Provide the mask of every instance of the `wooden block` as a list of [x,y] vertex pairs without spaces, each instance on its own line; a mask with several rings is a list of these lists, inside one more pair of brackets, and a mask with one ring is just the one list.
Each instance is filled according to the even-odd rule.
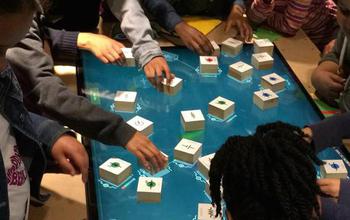
[[263,88],[270,89],[275,92],[282,90],[285,88],[285,82],[286,82],[284,78],[283,78],[277,74],[276,73],[272,73],[261,77],[261,85]]
[[186,162],[192,164],[196,162],[197,161],[201,154],[202,149],[202,145],[201,143],[186,139],[182,139],[177,145],[174,150],[174,158],[178,160]]
[[265,52],[272,56],[273,55],[274,45],[269,39],[258,39],[254,41],[254,53],[261,53]]
[[260,70],[269,69],[273,67],[273,64],[274,60],[268,53],[264,52],[264,53],[253,54],[252,57],[252,64],[256,69]]
[[346,179],[348,174],[347,170],[343,161],[341,160],[324,160],[325,164],[321,166],[320,172],[321,170],[321,176],[324,178],[333,178]]
[[135,110],[135,106],[136,102],[137,92],[131,91],[117,91],[116,95],[114,99],[115,103],[115,108],[117,111],[121,111],[134,112]]
[[350,152],[350,139],[344,139],[342,140],[344,147],[348,150],[346,151]]
[[163,85],[163,91],[167,94],[171,95],[175,95],[182,89],[183,81],[183,80],[177,77],[176,77],[169,83],[167,83],[167,79],[162,79],[164,80],[160,83]]
[[127,122],[127,123],[138,131],[142,133],[147,136],[151,135],[153,132],[153,122],[150,121],[146,119],[139,116],[136,116],[134,117],[128,121]]
[[216,153],[212,153],[212,154],[207,155],[199,158],[198,161],[198,169],[201,174],[206,178],[208,179],[209,177],[209,172],[211,161],[214,158],[215,154]]
[[221,218],[221,216],[219,214],[218,217],[215,217],[216,213],[216,209],[210,204],[204,203],[199,203],[198,206],[198,220],[220,220]]
[[263,90],[254,92],[253,101],[259,108],[263,110],[274,107],[278,105],[278,95],[269,89],[265,89]]
[[253,71],[253,67],[241,61],[235,63],[231,65],[230,65],[229,69],[229,73],[230,75],[238,80],[242,81],[250,77],[251,77]]
[[133,67],[137,64],[135,64],[135,59],[132,53],[132,48],[123,48],[121,49],[124,55],[126,62],[126,66]]
[[232,38],[229,38],[222,42],[221,49],[226,54],[234,56],[240,53],[242,49],[243,45],[243,42]]
[[234,112],[235,107],[235,103],[232,101],[227,99],[220,96],[216,98],[209,103],[208,112],[208,113],[217,117],[224,120]]
[[201,111],[202,110],[188,110],[186,111],[181,111],[181,122],[183,127],[185,131],[190,131],[201,130],[205,128],[205,119]]
[[211,41],[211,43],[214,49],[214,51],[212,55],[215,56],[219,57],[220,55],[220,48],[218,44],[214,41]]
[[218,60],[216,56],[200,56],[200,73],[208,74],[213,73],[218,73]]
[[140,202],[160,202],[161,198],[162,186],[163,179],[160,177],[146,177],[141,176],[139,179],[137,189],[137,200]]
[[132,171],[132,169],[131,164],[121,159],[117,158],[110,158],[105,162],[101,165],[99,167],[99,173],[101,178],[116,185],[119,185],[131,175]]

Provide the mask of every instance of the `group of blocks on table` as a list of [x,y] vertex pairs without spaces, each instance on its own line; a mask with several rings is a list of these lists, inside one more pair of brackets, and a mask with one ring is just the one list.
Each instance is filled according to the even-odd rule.
[[[198,170],[207,180],[209,176],[208,175],[212,158],[216,155],[214,153],[201,157],[202,151],[202,144],[188,139],[183,139],[175,146],[173,154],[175,160],[186,162],[184,163],[195,164],[198,160]],[[120,185],[132,175],[132,167],[130,163],[119,158],[110,158],[101,165],[99,167],[99,174],[101,178],[105,180],[118,186]],[[161,199],[162,185],[163,180],[162,177],[148,177],[140,176],[138,181],[137,190],[137,200],[141,202],[160,202]],[[164,156],[168,158],[168,155],[161,152]]]

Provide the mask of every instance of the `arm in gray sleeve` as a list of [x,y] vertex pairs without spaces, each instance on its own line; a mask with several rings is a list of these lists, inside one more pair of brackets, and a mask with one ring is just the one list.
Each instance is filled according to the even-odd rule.
[[121,24],[121,28],[124,33],[127,37],[133,44],[133,53],[136,60],[139,66],[143,68],[145,65],[155,57],[162,56],[162,53],[158,42],[153,39],[153,34],[151,26],[140,5],[138,0],[106,0],[110,8],[112,13],[120,20]]
[[43,49],[43,38],[37,23],[34,21],[32,26],[25,39],[24,39],[12,49],[8,50],[6,55],[8,60],[15,71],[22,87],[26,101],[35,106],[44,114],[54,119],[87,137],[92,138],[107,144],[125,146],[135,133],[136,131],[130,126],[118,115],[106,111],[90,103],[86,98],[75,95],[66,87],[60,79],[53,74],[53,62],[51,58]]

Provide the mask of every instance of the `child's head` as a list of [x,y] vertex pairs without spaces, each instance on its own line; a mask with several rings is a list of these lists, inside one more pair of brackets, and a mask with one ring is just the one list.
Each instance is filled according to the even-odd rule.
[[0,57],[3,57],[6,50],[11,47],[20,41],[25,35],[28,31],[34,14],[38,7],[36,0],[0,0]]
[[257,127],[256,135],[247,137],[239,136],[230,137],[222,147],[217,151],[215,156],[212,160],[209,174],[210,182],[210,188],[212,200],[217,209],[218,214],[221,210],[221,197],[220,186],[222,183],[223,191],[223,198],[226,204],[227,216],[229,220],[259,219],[274,220],[292,219],[294,220],[305,219],[309,220],[319,212],[319,207],[317,196],[320,192],[319,188],[316,183],[316,171],[313,163],[319,165],[323,163],[315,155],[313,147],[304,140],[304,135],[301,129],[281,122],[278,122]]
[[350,36],[350,1],[348,0],[338,0],[334,1],[336,2],[338,7],[337,14],[337,19],[339,24],[343,29],[347,35],[348,36]]

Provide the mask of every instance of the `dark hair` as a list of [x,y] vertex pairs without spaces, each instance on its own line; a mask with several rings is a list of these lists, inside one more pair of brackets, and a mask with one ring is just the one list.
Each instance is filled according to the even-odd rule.
[[316,157],[314,147],[304,140],[305,135],[300,128],[280,122],[258,126],[255,135],[246,137],[240,136],[234,136],[229,138],[216,153],[214,158],[212,159],[209,174],[212,203],[216,206],[217,216],[221,211],[221,193],[220,189],[221,183],[223,188],[223,198],[226,204],[226,207],[235,220],[252,220],[256,219],[263,220],[309,220],[315,217],[315,212],[319,218],[319,205],[317,199],[317,195],[321,193],[316,181],[316,172],[314,164],[319,165],[324,163]]
[[0,16],[1,14],[10,13],[16,13],[20,12],[24,9],[26,8],[34,10],[37,10],[39,7],[38,1],[36,0],[0,0]]

